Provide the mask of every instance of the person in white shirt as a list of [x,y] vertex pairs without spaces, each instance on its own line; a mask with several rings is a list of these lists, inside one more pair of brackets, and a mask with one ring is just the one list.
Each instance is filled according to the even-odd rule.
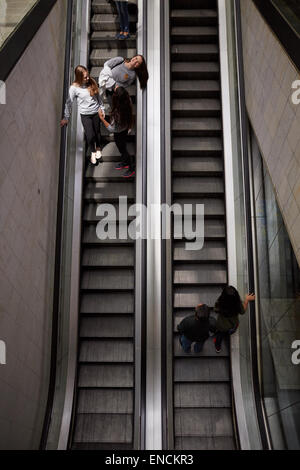
[[64,117],[61,121],[61,126],[67,125],[71,115],[73,102],[76,100],[84,129],[88,144],[91,150],[91,164],[96,165],[102,158],[100,144],[101,134],[100,129],[101,123],[99,115],[100,112],[105,114],[105,108],[100,96],[98,86],[95,80],[89,76],[88,70],[84,66],[78,65],[75,70],[75,80],[69,90],[69,95],[65,107]]

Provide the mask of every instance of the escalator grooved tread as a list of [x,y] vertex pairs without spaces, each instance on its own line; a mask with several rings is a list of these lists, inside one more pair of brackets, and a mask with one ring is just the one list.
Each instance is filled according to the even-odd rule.
[[[183,238],[180,218],[174,216],[173,233],[173,356],[174,418],[174,445],[176,450],[232,450],[236,448],[232,412],[230,353],[229,342],[223,341],[221,354],[217,354],[211,338],[206,341],[201,353],[195,354],[193,348],[190,353],[185,353],[179,342],[178,324],[189,314],[194,315],[195,306],[204,303],[212,307],[228,281],[224,171],[221,89],[220,77],[218,15],[217,2],[202,0],[187,0],[183,3],[178,0],[173,0],[171,7],[171,26],[170,30],[171,52],[172,160],[172,202],[181,208],[188,203],[192,206],[191,226]],[[204,243],[201,250],[188,249],[186,243],[190,240],[195,242],[196,204],[204,205]]]
[[[115,170],[116,165],[121,159],[112,134],[102,128],[102,161],[95,167],[87,163],[84,178],[82,221],[80,299],[80,311],[78,339],[77,386],[77,400],[75,405],[74,426],[71,449],[78,450],[133,450],[134,417],[135,361],[135,241],[123,235],[127,232],[123,215],[119,215],[120,196],[126,196],[129,205],[135,202],[136,194],[135,178],[126,179],[122,177],[124,172]],[[91,75],[97,81],[104,62],[113,57],[120,56],[129,57],[136,54],[136,35],[137,7],[129,4],[131,39],[120,43],[115,37],[120,28],[115,4],[106,0],[93,0],[90,24],[90,64]],[[111,203],[115,211],[116,232],[114,238],[102,239],[99,232],[100,222],[106,217],[98,210],[101,203]],[[128,138],[128,151],[133,156],[136,152],[136,132],[134,126]],[[136,84],[127,89],[133,101],[134,114],[136,115]],[[108,100],[104,98],[105,105],[108,110]]]

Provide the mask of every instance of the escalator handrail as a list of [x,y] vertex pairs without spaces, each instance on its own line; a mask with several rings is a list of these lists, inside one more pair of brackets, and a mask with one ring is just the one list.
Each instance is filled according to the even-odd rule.
[[300,58],[299,51],[300,39],[297,33],[284,16],[271,0],[253,0],[255,5],[264,19],[266,21],[273,31],[298,70],[300,70]]
[[[67,129],[65,125],[61,131],[58,192],[57,207],[56,238],[55,251],[55,262],[53,292],[52,332],[51,346],[50,373],[48,395],[45,415],[40,445],[41,450],[46,448],[52,413],[54,399],[57,367],[57,356],[59,325],[59,311],[61,272],[62,245],[63,241],[62,233],[63,229],[64,204],[65,188],[66,161],[67,157]],[[62,116],[64,109],[64,105],[68,95],[70,79],[71,49],[72,51],[72,26],[73,0],[68,0],[67,11],[66,43],[65,54],[62,109]]]
[[[238,88],[241,124],[242,161],[244,178],[244,195],[246,227],[247,263],[247,271],[248,275],[249,291],[255,292],[255,283],[253,250],[254,246],[252,231],[251,196],[249,161],[250,161],[249,152],[248,125],[248,121],[246,105],[246,100],[243,53],[243,45],[241,15],[241,7],[240,0],[235,0],[236,35],[237,59]],[[269,450],[270,446],[264,413],[260,387],[258,360],[257,328],[255,312],[255,303],[251,302],[249,307],[250,311],[249,319],[250,325],[250,337],[253,387],[256,409],[257,418],[259,427],[262,446],[263,450]]]

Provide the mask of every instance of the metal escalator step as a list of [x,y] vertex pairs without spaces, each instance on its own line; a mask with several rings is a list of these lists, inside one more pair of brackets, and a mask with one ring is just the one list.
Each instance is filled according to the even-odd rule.
[[[80,328],[80,338],[133,338],[134,334],[134,321],[133,317],[121,316],[115,315],[99,317],[89,317],[81,319]],[[121,301],[121,297],[117,300]]]
[[171,86],[172,98],[192,99],[207,98],[205,99],[214,98],[220,98],[220,82],[213,80],[173,80]]
[[227,283],[227,264],[214,264],[204,264],[198,265],[194,264],[190,265],[178,265],[174,267],[173,277],[175,286],[186,285],[192,286],[205,285],[220,285]]
[[134,313],[134,295],[131,293],[127,293],[123,292],[116,296],[115,293],[103,293],[99,294],[91,293],[84,293],[81,297],[81,314],[109,314],[111,315],[116,314],[125,315]]
[[[91,54],[90,57],[90,62],[93,67],[102,67],[106,61],[113,57],[118,57],[120,54],[118,49],[94,49]],[[131,49],[127,49],[127,51],[126,55],[129,57],[133,57],[135,56],[137,52],[135,48]]]
[[[92,18],[91,23],[91,27],[93,31],[104,31],[106,30],[111,31],[116,31],[114,32],[120,31],[119,15],[115,14],[95,14]],[[137,15],[130,14],[129,16],[130,30],[133,30],[137,21]]]
[[78,398],[77,411],[79,414],[93,413],[102,414],[100,413],[117,414],[128,414],[133,413],[133,390],[97,389],[93,390],[79,390]]
[[219,79],[220,70],[218,62],[205,62],[176,62],[172,63],[171,69],[172,79],[175,80],[214,80]]
[[[113,228],[113,232],[109,233],[109,237],[105,239],[99,237],[102,237],[102,233],[98,233],[100,229],[96,229],[96,225],[89,225],[84,228],[83,237],[83,245],[95,245],[93,246],[101,245],[114,245],[121,246],[119,245],[134,246],[135,241],[127,235],[127,238],[119,238],[119,228],[120,224],[117,223],[116,229]],[[125,228],[127,227],[127,222]]]
[[[108,212],[110,215],[110,220],[115,221],[119,224],[124,224],[128,222],[129,223],[135,219],[135,215],[128,215],[124,204],[124,209],[120,210],[120,204],[115,202],[115,203],[110,204],[109,208],[105,205],[99,204],[95,202],[90,202],[85,204],[84,208],[84,212],[83,221],[87,224],[92,224],[94,225],[100,221],[108,217]],[[131,211],[130,214],[134,214]]]
[[81,290],[105,290],[126,291],[134,289],[134,271],[131,269],[123,269],[115,268],[113,269],[107,269],[103,270],[99,269],[92,270],[85,270],[82,275],[81,284]]
[[224,165],[222,160],[218,157],[177,157],[173,159],[172,164],[172,168],[173,176],[182,176],[186,175],[195,176],[200,176],[221,175],[224,170]]
[[218,38],[218,28],[211,26],[176,26],[171,28],[171,37],[172,43],[187,43],[191,44],[196,43],[212,43],[217,42]]
[[115,340],[82,341],[80,346],[80,350],[79,363],[85,363],[132,363],[134,358],[133,342],[129,340],[125,341],[119,341]]
[[230,382],[230,361],[225,357],[220,357],[218,356],[214,358],[200,357],[202,356],[196,357],[191,355],[184,358],[176,358],[174,365],[174,378],[175,382]]
[[108,201],[115,201],[119,199],[119,196],[126,196],[132,200],[135,198],[135,185],[127,180],[121,184],[112,182],[113,183],[105,182],[91,182],[86,185],[84,193],[84,198],[87,200]]
[[188,9],[186,8],[192,9],[199,8],[203,9],[212,8],[217,8],[217,5],[216,0],[185,0],[184,2],[181,0],[172,0],[172,8],[181,9],[179,8]]
[[[106,162],[120,162],[120,154],[115,143],[116,142],[110,142],[102,149],[102,153],[103,161]],[[133,155],[136,153],[135,144],[131,142],[130,141],[127,145],[128,152]]]
[[221,136],[222,132],[222,127],[220,119],[207,117],[203,118],[199,117],[188,117],[190,118],[182,117],[178,118],[172,118],[172,136],[194,136],[198,137],[205,136],[203,137],[212,136]]
[[83,251],[82,267],[88,268],[101,267],[134,267],[134,257],[135,257],[133,248],[118,246],[113,247],[105,247],[93,248],[85,247]]
[[[174,198],[173,203],[175,205],[179,205],[183,211],[184,205],[192,205],[192,213],[194,217],[196,213],[196,205],[204,205],[205,214],[205,218],[210,217],[208,218],[215,217],[219,217],[223,218],[225,215],[225,203],[223,197],[218,199],[219,198],[208,198],[202,197],[204,198]],[[186,157],[187,160],[191,157]]]
[[197,236],[197,245],[185,247],[187,251],[191,251],[195,256],[196,260],[196,253],[202,250],[199,239],[203,236],[203,229],[204,227],[204,246],[206,241],[211,240],[216,240],[225,239],[226,233],[224,221],[211,219],[204,220],[204,226],[202,229],[202,225],[203,223],[201,219],[198,221],[195,219],[190,220],[190,218],[186,216],[183,224],[182,220],[177,218],[174,219],[174,232],[173,234],[174,242],[176,241],[195,242]]
[[221,105],[219,100],[207,99],[200,99],[196,100],[188,99],[184,100],[182,99],[173,99],[172,102],[172,116],[175,117],[215,117],[221,115]]
[[173,194],[178,196],[179,195],[187,195],[196,197],[201,194],[205,195],[212,194],[221,195],[219,194],[224,194],[224,183],[222,177],[175,177],[173,181]]
[[214,306],[217,299],[220,295],[222,291],[221,287],[210,286],[206,287],[198,287],[197,289],[188,287],[180,288],[181,289],[175,288],[174,291],[174,308],[180,309],[193,308],[198,305],[202,303],[206,304],[210,306]]
[[[193,349],[191,354],[196,357],[229,357],[229,349],[228,342],[223,341],[222,345],[222,349],[221,353],[217,354],[215,350],[215,345],[210,337],[205,343],[202,352],[198,354],[194,353]],[[188,353],[185,353],[180,345],[179,338],[179,334],[175,334],[173,343],[174,345],[174,352],[175,358],[186,357]],[[187,311],[177,317],[177,313],[175,319],[176,327],[187,315]],[[195,314],[191,311],[191,315]]]
[[91,443],[93,442],[100,443],[98,442],[107,443],[131,443],[133,436],[133,418],[131,414],[126,415],[124,414],[95,414],[78,414],[75,427],[74,438],[74,442],[87,442]]
[[185,249],[185,244],[181,242],[176,242],[174,248],[174,254],[173,259],[176,264],[181,263],[196,263],[203,262],[203,263],[212,262],[213,263],[222,261],[224,262],[227,260],[226,245],[224,242],[212,241],[205,241],[203,249],[197,252],[189,251]]
[[174,388],[174,402],[175,408],[231,408],[231,389],[229,383],[197,383],[195,384],[176,384]]
[[185,157],[196,156],[200,157],[205,156],[222,156],[223,145],[222,144],[222,139],[214,137],[208,138],[203,137],[199,138],[195,137],[174,137],[172,140],[172,148],[173,156],[180,157]]
[[175,410],[175,436],[186,437],[192,436],[207,437],[233,437],[233,429],[231,409],[183,409]]
[[112,4],[109,0],[93,0],[92,5],[92,12],[95,14],[113,14],[114,12],[114,10]]
[[85,177],[86,181],[107,182],[124,182],[122,175],[125,171],[115,170],[116,162],[102,162],[94,168],[90,164],[86,170]]
[[83,364],[79,366],[79,371],[78,386],[81,388],[132,388],[134,385],[134,369],[133,365],[123,364],[117,365],[113,364],[105,365]]
[[217,44],[175,44],[171,46],[171,54],[174,61],[183,61],[185,62],[190,61],[217,61],[219,57],[219,48]]
[[215,451],[224,450],[235,450],[235,443],[234,438],[228,437],[177,437],[175,440],[175,450],[197,450],[201,451],[208,450],[217,450]]
[[[217,25],[218,21],[218,16],[216,10],[208,9],[173,9],[171,12],[171,24],[174,26],[189,26],[212,25]],[[185,8],[188,8],[188,5],[185,5]]]
[[94,31],[91,36],[91,45],[93,49],[109,49],[111,48],[120,50],[124,50],[125,55],[127,55],[126,48],[134,49],[136,46],[136,35],[132,34],[131,33],[130,38],[125,41],[121,41],[116,38],[116,31],[111,31],[107,30],[105,31]]

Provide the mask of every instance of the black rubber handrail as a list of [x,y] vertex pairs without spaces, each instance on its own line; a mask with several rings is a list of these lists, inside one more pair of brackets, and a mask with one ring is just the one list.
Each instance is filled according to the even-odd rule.
[[[67,129],[65,125],[61,131],[60,159],[59,164],[59,174],[58,191],[57,210],[56,233],[55,260],[53,304],[52,330],[51,349],[51,359],[49,385],[48,396],[40,446],[41,451],[46,449],[48,435],[50,426],[54,399],[57,367],[57,356],[59,325],[59,310],[60,294],[62,246],[63,219],[64,209],[65,181],[67,152]],[[62,110],[62,116],[64,109],[64,104],[67,99],[70,79],[71,54],[72,34],[72,24],[73,0],[68,0],[66,38],[64,76]]]
[[288,20],[280,11],[271,0],[252,0],[261,14],[273,31],[285,49],[287,53],[299,71],[300,69],[300,56],[299,52],[300,48],[300,37],[290,24]]
[[[146,382],[147,378],[146,376],[147,356],[146,352],[147,348],[147,239],[142,239],[142,288],[141,329],[141,365],[142,369],[141,380],[141,416],[140,420],[141,426],[141,435],[140,440],[141,450],[146,449]],[[144,90],[142,95],[143,105],[142,128],[142,203],[145,207],[147,203],[147,89]],[[147,27],[148,22],[147,7],[147,0],[143,0],[143,52],[146,62],[147,60]]]
[[37,3],[19,23],[16,28],[0,48],[0,62],[1,66],[0,71],[0,80],[5,81],[14,67],[17,63],[33,38],[50,12],[53,7],[57,2],[57,0],[39,0]]
[[[168,450],[168,395],[167,372],[167,311],[168,307],[167,290],[167,284],[169,281],[167,277],[167,240],[162,237],[161,244],[161,400],[162,422],[162,449]],[[167,58],[167,54],[166,47],[162,39],[160,46],[160,62],[161,72],[160,76],[161,82],[160,96],[161,108],[161,181],[160,185],[161,189],[161,205],[166,204],[168,199],[167,190],[166,146],[166,115],[167,111],[166,106],[166,86],[165,65]],[[165,31],[166,14],[164,2],[160,3],[160,37],[164,39]],[[169,3],[167,8],[171,8]]]
[[[251,202],[251,194],[249,164],[248,139],[248,117],[246,107],[244,69],[242,32],[241,17],[241,7],[240,0],[235,0],[236,32],[237,53],[238,57],[237,70],[239,82],[238,92],[239,94],[241,125],[241,135],[243,155],[244,193],[246,228],[247,260],[247,271],[248,275],[249,291],[254,292],[255,288],[253,249]],[[257,330],[255,311],[255,302],[249,303],[250,313],[250,334],[251,350],[252,372],[253,384],[256,410],[263,450],[269,450],[269,443],[261,395],[259,378],[258,357]]]

